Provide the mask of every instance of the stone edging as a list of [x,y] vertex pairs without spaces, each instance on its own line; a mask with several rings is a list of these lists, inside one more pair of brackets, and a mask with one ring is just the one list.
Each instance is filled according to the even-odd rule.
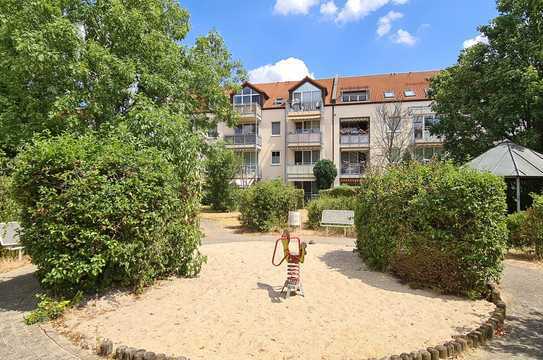
[[[498,287],[494,284],[489,285],[490,292],[489,301],[496,305],[496,309],[493,311],[492,316],[488,319],[476,329],[464,335],[459,335],[453,336],[451,341],[422,350],[388,356],[378,359],[381,360],[434,360],[454,358],[470,349],[485,345],[488,341],[492,340],[495,335],[496,331],[503,328],[506,315],[506,305],[503,301]],[[120,345],[114,349],[113,342],[107,339],[103,339],[99,343],[96,350],[98,355],[105,357],[111,357],[118,360],[191,360],[185,356],[178,357],[172,357],[144,350]],[[377,358],[371,358],[370,360],[377,360]]]

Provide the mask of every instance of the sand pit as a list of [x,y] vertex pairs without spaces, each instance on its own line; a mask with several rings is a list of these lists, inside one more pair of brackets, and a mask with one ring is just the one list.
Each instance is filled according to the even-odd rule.
[[476,328],[494,307],[491,303],[440,296],[424,290],[413,290],[399,283],[389,275],[367,271],[350,247],[322,244],[311,245],[302,272],[305,297],[295,296],[285,300],[277,294],[285,278],[285,267],[271,267],[270,260],[273,245],[270,241],[203,245],[201,251],[209,257],[199,278],[163,281],[138,298],[124,294],[111,295],[88,303],[84,308],[72,311],[66,316],[64,325],[72,332],[81,334],[93,345],[97,338],[108,338],[118,343],[164,353],[200,359],[357,359],[382,356],[433,346],[449,339],[453,335]]

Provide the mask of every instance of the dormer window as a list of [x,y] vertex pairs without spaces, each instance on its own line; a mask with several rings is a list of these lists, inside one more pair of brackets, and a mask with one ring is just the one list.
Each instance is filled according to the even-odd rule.
[[295,111],[311,111],[318,110],[322,108],[322,92],[319,88],[312,84],[307,82],[302,85],[292,92],[292,101],[291,108]]
[[235,105],[242,105],[255,103],[260,104],[261,102],[261,95],[253,89],[250,87],[246,86],[237,94],[233,96],[233,101]]
[[276,105],[284,105],[285,101],[284,98],[280,97],[278,97],[274,100],[273,104]]
[[341,100],[342,98],[342,102],[360,102],[367,101],[368,99],[368,91],[366,90],[359,90],[357,91],[344,91],[343,90]]
[[395,95],[393,91],[385,91],[384,94],[384,98],[387,99],[391,99],[395,97]]
[[407,89],[404,91],[404,95],[407,97],[412,97],[416,96],[416,95],[415,91],[410,89]]

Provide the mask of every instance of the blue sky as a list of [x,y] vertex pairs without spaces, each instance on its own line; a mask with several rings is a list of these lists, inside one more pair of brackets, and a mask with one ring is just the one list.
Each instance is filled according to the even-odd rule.
[[319,78],[332,77],[337,74],[342,76],[440,69],[454,64],[461,49],[474,41],[483,41],[476,29],[497,15],[495,0],[286,0],[255,0],[249,1],[229,0],[181,0],[180,4],[190,11],[192,29],[187,42],[215,28],[224,38],[234,58],[241,60],[254,82],[293,80],[309,75]]

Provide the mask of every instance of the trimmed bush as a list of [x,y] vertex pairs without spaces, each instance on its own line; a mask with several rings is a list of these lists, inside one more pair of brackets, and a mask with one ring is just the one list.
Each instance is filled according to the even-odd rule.
[[337,170],[334,164],[331,160],[321,159],[314,164],[313,173],[316,179],[317,187],[320,190],[324,189],[328,189],[332,186],[337,175]]
[[539,259],[543,259],[543,195],[538,195],[532,194],[533,200],[532,207],[526,211],[526,218],[521,228],[521,235],[523,242],[527,244],[527,246],[534,246],[536,257]]
[[335,188],[321,190],[319,191],[319,195],[323,196],[338,197],[344,197],[342,196],[348,197],[353,196],[353,197],[358,195],[362,187],[358,186],[349,186],[341,185],[343,186],[333,187]]
[[308,215],[308,223],[311,228],[316,229],[320,228],[320,222],[322,215],[322,210],[355,210],[356,204],[356,197],[352,196],[339,196],[321,195],[320,197],[315,199],[311,201],[307,207]]
[[508,248],[521,248],[526,247],[532,245],[528,239],[522,235],[522,230],[524,225],[526,221],[527,215],[526,211],[522,211],[507,215],[508,241]]
[[[197,252],[201,237],[197,217],[192,204],[199,202],[199,183],[181,181],[181,167],[176,167],[168,159],[172,156],[153,147],[139,148],[130,138],[102,140],[92,136],[75,139],[67,134],[60,137],[36,141],[19,154],[14,181],[17,198],[22,206],[23,244],[37,266],[41,285],[55,296],[73,296],[80,291],[95,292],[115,284],[132,287],[137,290],[159,278],[174,275],[191,276],[198,273],[204,258]],[[195,155],[187,153],[187,159]]]
[[258,231],[268,231],[274,228],[285,226],[288,220],[288,212],[295,210],[300,207],[303,202],[304,193],[302,189],[296,189],[292,186],[286,185],[279,180],[272,180],[259,182],[246,189],[241,192],[240,205],[240,219],[243,225]]
[[370,175],[362,186],[356,213],[357,241],[357,251],[372,269],[391,270],[405,281],[428,287],[438,288],[447,293],[480,296],[484,293],[488,282],[500,280],[507,236],[505,186],[503,179],[488,173],[482,173],[466,168],[459,168],[449,163],[436,162],[426,165],[413,163],[392,167],[383,175]]

